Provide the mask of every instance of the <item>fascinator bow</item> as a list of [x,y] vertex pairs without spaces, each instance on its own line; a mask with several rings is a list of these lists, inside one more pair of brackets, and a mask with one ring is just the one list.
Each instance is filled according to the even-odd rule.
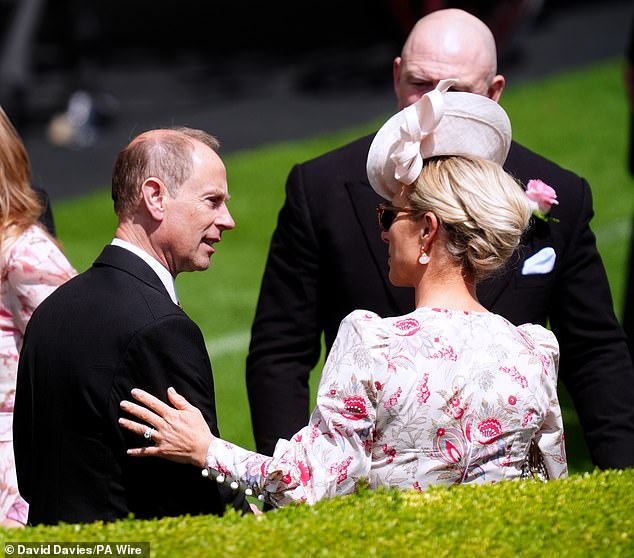
[[366,163],[366,169],[369,183],[376,192],[385,199],[391,200],[403,185],[411,185],[419,178],[425,159],[441,156],[463,156],[480,158],[503,164],[511,144],[511,125],[507,115],[500,105],[485,96],[466,92],[448,91],[457,79],[441,80],[435,89],[422,96],[413,104],[403,109],[388,119],[377,132],[370,146]]
[[423,96],[421,102],[410,106],[403,110],[404,121],[400,128],[400,141],[390,157],[395,166],[394,177],[397,181],[407,185],[412,184],[418,177],[422,170],[424,161],[421,151],[420,145],[423,140],[436,129],[444,115],[444,94],[456,83],[455,79],[440,80],[436,88]]

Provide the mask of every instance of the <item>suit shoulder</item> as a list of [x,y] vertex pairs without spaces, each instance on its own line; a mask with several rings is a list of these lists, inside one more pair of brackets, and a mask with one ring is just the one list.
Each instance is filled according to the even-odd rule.
[[362,171],[365,176],[365,169],[368,151],[371,143],[375,135],[373,134],[363,137],[295,166],[301,169],[302,173],[306,174],[317,173],[327,173],[332,174],[344,171],[350,171],[355,175]]
[[106,310],[109,315],[124,315],[134,318],[134,322],[139,323],[173,315],[186,315],[172,301],[167,294],[130,273],[114,267],[97,267],[93,266],[66,282],[58,288],[38,306],[38,314],[71,315],[75,313],[83,315],[91,314],[98,315]]
[[513,141],[510,150],[504,166],[505,170],[525,184],[532,179],[538,179],[542,180],[558,190],[572,188],[576,190],[581,187],[587,186],[587,182],[572,171],[564,168],[552,161]]

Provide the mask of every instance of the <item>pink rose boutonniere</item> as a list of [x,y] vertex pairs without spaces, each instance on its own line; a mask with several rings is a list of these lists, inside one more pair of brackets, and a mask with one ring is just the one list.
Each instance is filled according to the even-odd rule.
[[533,215],[538,218],[547,222],[550,221],[558,222],[559,220],[548,216],[552,206],[558,204],[556,192],[553,188],[542,181],[538,179],[533,179],[528,181],[526,192],[528,198],[533,209]]

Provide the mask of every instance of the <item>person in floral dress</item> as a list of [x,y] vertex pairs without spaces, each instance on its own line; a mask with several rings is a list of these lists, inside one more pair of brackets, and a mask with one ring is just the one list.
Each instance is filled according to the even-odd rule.
[[367,171],[371,186],[388,201],[377,208],[382,240],[389,245],[389,281],[396,286],[414,286],[417,308],[408,315],[384,318],[363,309],[352,312],[342,322],[321,376],[316,405],[308,425],[288,440],[279,440],[271,457],[252,452],[211,435],[194,407],[172,389],[167,392],[174,409],[139,389],[131,394],[147,408],[124,400],[121,408],[147,424],[121,417],[120,424],[150,441],[150,445],[129,451],[134,456],[160,456],[202,467],[205,475],[255,494],[275,507],[294,502],[313,503],[321,499],[354,492],[362,477],[373,488],[383,486],[419,490],[435,484],[491,483],[527,477],[534,455],[541,455],[541,476],[552,479],[567,476],[562,417],[557,395],[558,343],[553,333],[539,325],[527,324],[517,327],[499,315],[487,311],[476,299],[476,283],[507,265],[534,213],[545,220],[551,205],[557,203],[555,190],[537,180],[526,191],[502,168],[511,140],[511,127],[503,108],[486,97],[449,90],[454,81],[445,80],[414,104],[392,117],[377,133],[368,156]]
[[30,165],[24,145],[4,111],[0,108],[0,461],[0,525],[7,527],[17,527],[27,524],[28,505],[19,494],[14,460],[12,428],[18,360],[26,326],[34,310],[53,290],[76,274],[75,270],[63,254],[58,244],[38,221],[43,209],[40,199],[30,186]]

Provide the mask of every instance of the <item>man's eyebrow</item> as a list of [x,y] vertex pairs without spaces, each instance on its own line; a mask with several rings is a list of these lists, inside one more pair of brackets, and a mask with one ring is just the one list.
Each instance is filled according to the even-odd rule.
[[219,199],[223,201],[228,201],[232,198],[228,192],[225,192],[220,188],[213,187],[211,190],[204,194],[203,193],[204,197],[214,198]]

